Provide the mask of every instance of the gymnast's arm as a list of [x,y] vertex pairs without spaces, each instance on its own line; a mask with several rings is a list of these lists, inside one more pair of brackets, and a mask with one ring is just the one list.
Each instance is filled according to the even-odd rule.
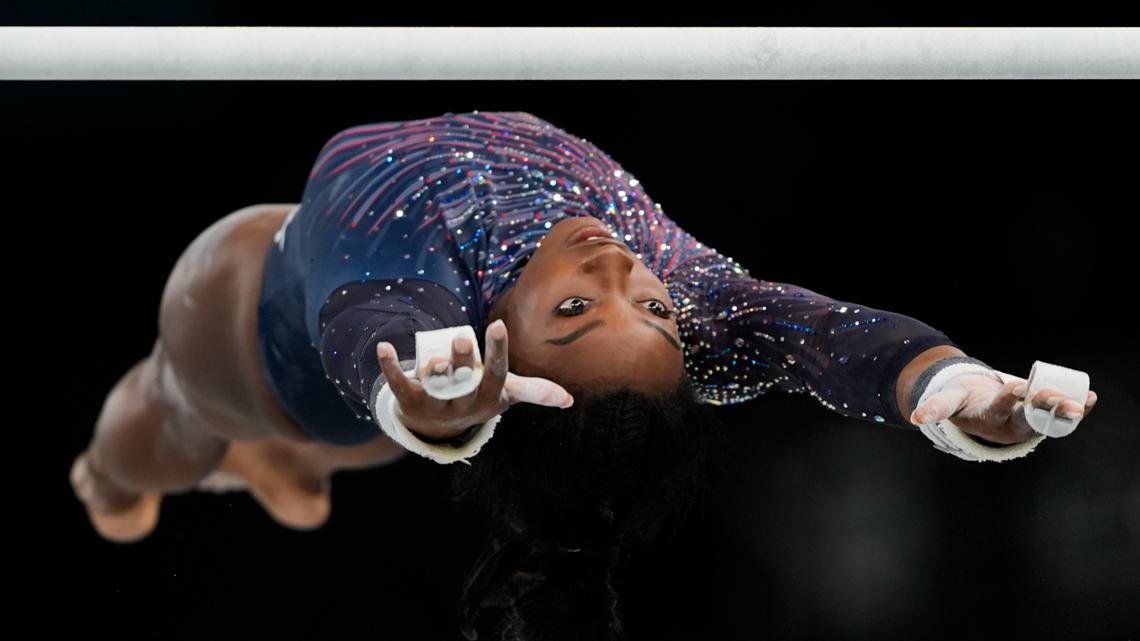
[[[378,391],[384,380],[376,354],[377,344],[382,341],[393,344],[402,369],[409,370],[415,365],[415,332],[469,324],[469,319],[454,302],[454,297],[442,288],[423,281],[409,282],[377,280],[348,284],[337,289],[344,294],[332,298],[321,313],[321,358],[327,377],[337,388],[346,404],[359,416],[375,421],[371,409]],[[427,442],[436,442],[429,438],[420,436]]]
[[808,393],[827,408],[845,416],[907,428],[916,428],[908,419],[907,402],[916,379],[930,365],[943,358],[964,355],[957,345],[940,331],[912,317],[851,302],[837,300],[796,285],[755,279],[739,264],[706,247],[706,251],[676,266],[666,283],[679,311],[678,320],[687,351],[686,368],[709,403],[724,404],[746,401],[774,388],[789,392]]
[[928,366],[946,357],[964,355],[957,345],[940,331],[910,316],[831,298],[797,285],[755,279],[744,267],[696,239],[665,214],[659,206],[649,205],[653,210],[606,211],[604,218],[666,285],[678,311],[678,326],[685,344],[687,372],[707,403],[724,404],[743,402],[773,389],[809,393],[830,410],[855,418],[910,428],[908,403],[914,383]]

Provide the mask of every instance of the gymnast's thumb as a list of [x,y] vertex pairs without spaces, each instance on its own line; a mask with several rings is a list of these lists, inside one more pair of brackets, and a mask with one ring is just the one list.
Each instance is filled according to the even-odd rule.
[[564,388],[550,380],[538,377],[519,376],[513,373],[508,372],[504,385],[504,389],[511,404],[523,402],[553,407],[568,408],[573,404],[573,398]]

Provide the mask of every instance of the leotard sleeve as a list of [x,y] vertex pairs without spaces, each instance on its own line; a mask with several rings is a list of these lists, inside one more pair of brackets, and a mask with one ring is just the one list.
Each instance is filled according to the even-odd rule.
[[454,296],[442,288],[429,282],[400,279],[368,281],[348,284],[336,290],[325,304],[321,313],[321,359],[327,377],[337,388],[342,398],[357,414],[374,420],[371,410],[376,381],[382,378],[376,352],[376,345],[382,341],[392,343],[405,370],[415,363],[415,332],[467,324],[469,320],[456,304]]
[[717,405],[744,402],[771,390],[809,394],[830,410],[849,417],[907,428],[915,428],[898,410],[894,393],[898,375],[910,360],[931,347],[956,344],[943,332],[911,316],[835,299],[801,286],[755,278],[743,265],[698,241],[658,209],[618,221],[616,229],[666,285],[678,311],[679,329],[685,345],[687,371],[706,402]]

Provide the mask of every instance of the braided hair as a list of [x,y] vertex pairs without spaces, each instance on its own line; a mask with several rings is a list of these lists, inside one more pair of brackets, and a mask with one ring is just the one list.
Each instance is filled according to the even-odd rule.
[[470,502],[492,519],[489,543],[464,581],[459,613],[462,631],[468,640],[539,641],[559,639],[622,640],[619,592],[614,581],[617,568],[628,551],[645,550],[676,533],[687,515],[708,496],[708,472],[723,465],[726,440],[723,424],[699,399],[689,379],[682,375],[671,390],[658,394],[590,386],[571,390],[576,403],[568,410],[518,403],[504,413],[494,436],[468,466],[456,466],[452,479],[453,500]]

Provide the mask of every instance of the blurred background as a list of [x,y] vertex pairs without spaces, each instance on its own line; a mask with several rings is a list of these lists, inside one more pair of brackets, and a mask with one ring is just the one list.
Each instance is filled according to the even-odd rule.
[[27,636],[105,632],[128,638],[269,637],[285,639],[459,639],[455,609],[460,581],[484,543],[486,523],[448,498],[449,468],[411,455],[391,466],[335,476],[332,520],[317,532],[294,532],[276,525],[246,493],[168,496],[157,531],[142,543],[115,546],[96,537],[67,481],[69,466],[88,441],[103,400],[120,375],[151,350],[163,284],[182,249],[210,223],[248,204],[298,202],[317,152],[330,136],[351,125],[478,110],[526,110],[601,147],[636,177],[667,214],[702,241],[739,261],[757,278],[797,284],[841,300],[908,314],[943,330],[969,354],[1022,377],[1037,359],[1087,371],[1100,404],[1071,437],[1045,442],[1027,458],[1003,464],[969,463],[937,451],[921,433],[833,415],[807,395],[772,395],[718,411],[731,430],[733,463],[714,479],[714,498],[670,544],[636,560],[619,580],[630,639],[941,638],[1125,639],[1140,632],[1140,441],[1135,314],[1138,127],[1131,84],[1114,82],[199,82],[104,82],[0,83],[9,217],[5,263],[16,322],[17,382],[12,391],[19,506],[13,552],[21,573],[17,601]]

